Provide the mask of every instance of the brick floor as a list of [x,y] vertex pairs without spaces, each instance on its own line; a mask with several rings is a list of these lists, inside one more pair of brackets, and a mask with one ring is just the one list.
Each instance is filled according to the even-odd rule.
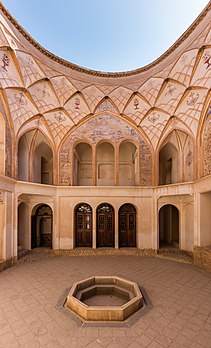
[[[0,347],[5,348],[23,347],[27,348],[46,347],[52,348],[56,347],[119,348],[140,348],[144,347],[153,348],[179,348],[183,347],[194,348],[211,348],[211,274],[190,264],[183,264],[153,257],[135,256],[110,256],[63,256],[47,257],[42,259],[38,256],[36,261],[19,264],[0,273]],[[61,309],[58,304],[62,301],[65,292],[74,282],[94,275],[116,275],[137,282],[144,290],[151,305],[142,313],[136,314],[126,325],[108,324],[84,324],[66,311]]]

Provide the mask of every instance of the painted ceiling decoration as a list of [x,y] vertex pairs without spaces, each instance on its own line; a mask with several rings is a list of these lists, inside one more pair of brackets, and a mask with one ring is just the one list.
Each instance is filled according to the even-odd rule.
[[68,134],[90,117],[103,113],[116,115],[136,127],[137,131],[145,136],[151,146],[155,150],[162,136],[171,129],[182,129],[190,134],[196,139],[199,126],[210,105],[211,69],[211,4],[209,4],[190,27],[167,52],[155,61],[147,66],[133,71],[118,73],[104,73],[83,68],[63,60],[44,49],[22,28],[0,2],[0,85],[2,102],[7,108],[8,122],[13,125],[14,133],[17,139],[25,132],[34,129],[40,129],[54,145],[57,150]]

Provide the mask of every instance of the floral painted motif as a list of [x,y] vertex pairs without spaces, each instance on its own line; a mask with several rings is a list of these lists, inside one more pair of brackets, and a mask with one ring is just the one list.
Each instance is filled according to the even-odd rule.
[[206,52],[203,57],[204,64],[208,65],[206,67],[206,69],[209,69],[211,65],[211,54],[208,52]]
[[160,117],[160,115],[155,113],[154,111],[149,117],[148,115],[148,120],[152,123],[154,124]]
[[66,119],[66,118],[63,114],[62,116],[62,112],[60,110],[58,113],[57,111],[54,115],[54,118],[60,123],[65,121]]
[[7,67],[9,67],[10,60],[8,56],[5,54],[3,54],[2,61],[3,65],[1,66],[7,73]]
[[192,106],[194,106],[198,100],[199,98],[199,93],[197,93],[191,92],[188,100],[187,101],[187,105]]
[[19,105],[20,106],[27,105],[27,100],[24,94],[22,93],[16,93],[15,92],[14,97],[16,101]]

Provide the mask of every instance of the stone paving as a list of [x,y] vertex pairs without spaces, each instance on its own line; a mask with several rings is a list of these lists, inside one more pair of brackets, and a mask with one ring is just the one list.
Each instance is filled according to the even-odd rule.
[[[0,347],[5,348],[25,347],[30,348],[42,347],[99,348],[140,348],[144,347],[153,348],[169,347],[174,348],[188,347],[193,348],[211,347],[211,274],[190,264],[184,264],[154,257],[134,256],[57,256],[53,257],[39,258],[35,261],[19,264],[0,273]],[[136,320],[131,319],[127,325],[103,324],[93,324],[85,325],[71,314],[68,314],[59,308],[58,304],[65,292],[74,282],[95,275],[116,275],[137,282],[145,291],[153,306],[141,314],[137,314]]]

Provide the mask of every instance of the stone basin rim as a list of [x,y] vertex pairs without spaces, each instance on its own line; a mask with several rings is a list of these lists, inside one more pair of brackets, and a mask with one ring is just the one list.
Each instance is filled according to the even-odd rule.
[[[78,316],[83,320],[88,321],[124,321],[138,310],[143,306],[143,297],[141,291],[136,283],[117,276],[93,276],[74,283],[67,297],[65,306]],[[80,298],[77,298],[77,292],[88,292],[87,299],[96,296],[94,295],[89,296],[90,289],[99,286],[103,289],[103,285],[109,286],[115,290],[115,287],[122,289],[123,292],[128,293],[128,300],[121,305],[108,306],[110,305],[101,306],[88,305],[83,302]],[[118,294],[119,289],[116,294],[116,296],[122,298]]]

